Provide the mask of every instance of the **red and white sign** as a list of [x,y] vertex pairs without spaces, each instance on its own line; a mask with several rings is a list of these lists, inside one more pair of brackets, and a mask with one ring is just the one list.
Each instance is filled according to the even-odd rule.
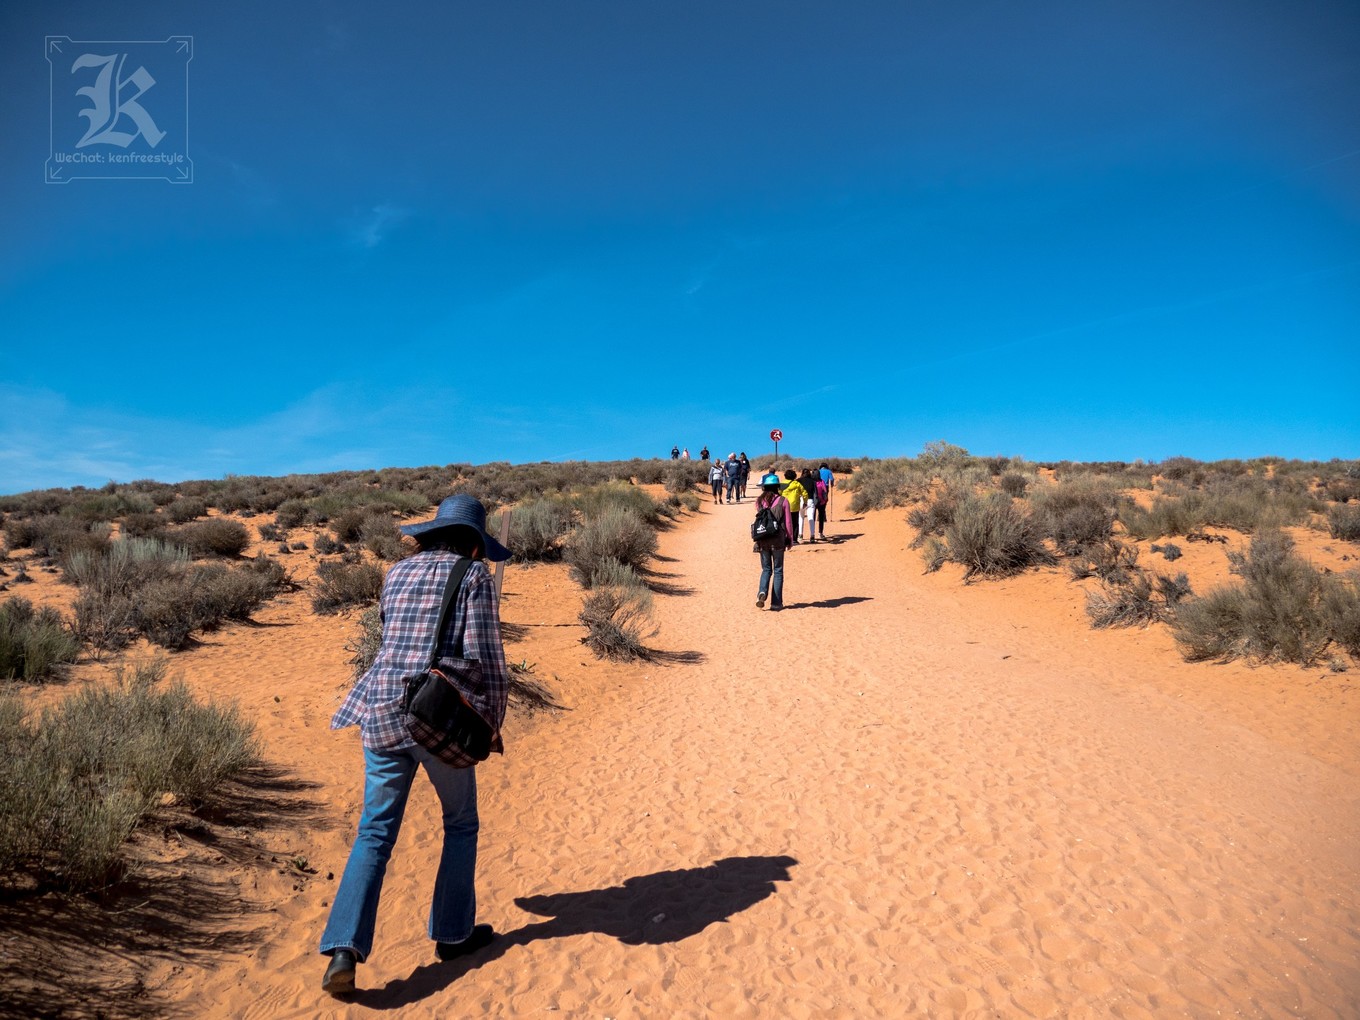
[[782,431],[777,428],[771,430],[770,437],[773,441],[778,442],[782,440],[783,436]]

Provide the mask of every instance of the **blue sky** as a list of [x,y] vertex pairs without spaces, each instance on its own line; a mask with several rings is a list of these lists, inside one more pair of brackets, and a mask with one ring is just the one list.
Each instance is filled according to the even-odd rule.
[[[872,2],[358,3],[60,3],[9,0],[0,11],[0,492],[151,477],[164,480],[405,465],[664,455],[671,447],[764,450],[776,425],[792,455],[904,456],[941,437],[976,452],[1052,459],[1360,456],[1360,4],[1339,2]],[[155,40],[192,35],[186,113],[169,65],[146,58],[158,82],[139,103],[193,160],[193,180],[43,180],[53,145],[79,135],[69,51],[48,64],[44,40]],[[154,153],[143,134],[119,151]]]

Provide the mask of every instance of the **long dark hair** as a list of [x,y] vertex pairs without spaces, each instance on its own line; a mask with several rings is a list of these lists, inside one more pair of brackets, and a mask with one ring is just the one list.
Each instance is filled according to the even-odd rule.
[[447,527],[439,528],[414,536],[420,551],[441,550],[450,551],[467,558],[479,558],[483,552],[481,539],[474,528],[463,525],[452,525]]

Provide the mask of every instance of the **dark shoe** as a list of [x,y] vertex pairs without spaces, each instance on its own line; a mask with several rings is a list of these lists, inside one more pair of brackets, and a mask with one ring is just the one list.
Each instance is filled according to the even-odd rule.
[[762,593],[758,595],[756,602],[757,609],[763,609],[765,605],[766,599],[766,595]]
[[489,924],[479,924],[474,926],[472,932],[467,939],[456,943],[436,942],[436,950],[439,960],[446,962],[451,961],[473,953],[487,946],[494,940],[495,934],[493,927]]
[[322,981],[322,990],[336,996],[346,995],[355,992],[355,977],[357,962],[356,955],[353,950],[341,948],[333,952]]

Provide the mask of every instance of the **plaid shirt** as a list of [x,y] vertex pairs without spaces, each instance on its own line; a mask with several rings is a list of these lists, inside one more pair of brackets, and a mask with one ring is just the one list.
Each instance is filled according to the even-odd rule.
[[[416,745],[401,722],[405,677],[423,671],[429,664],[433,628],[436,624],[447,579],[459,555],[443,550],[427,550],[396,563],[387,573],[381,597],[382,641],[374,663],[352,688],[330,722],[332,730],[359,724],[366,749],[392,749]],[[458,633],[463,635],[463,658],[480,661],[482,689],[468,698],[483,713],[496,729],[492,751],[504,752],[499,732],[505,714],[509,680],[501,637],[494,583],[484,563],[476,562],[469,568],[439,640],[439,658],[452,657]]]

